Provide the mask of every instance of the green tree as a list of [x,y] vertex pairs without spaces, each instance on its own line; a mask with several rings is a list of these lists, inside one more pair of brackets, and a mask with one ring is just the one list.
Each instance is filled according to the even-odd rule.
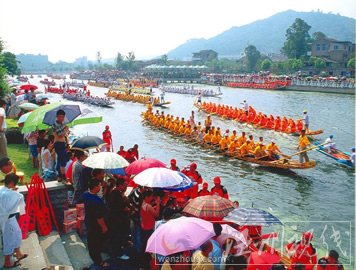
[[353,57],[349,59],[347,63],[347,68],[354,69],[355,69],[355,57]]
[[247,69],[247,71],[254,71],[256,67],[256,65],[261,56],[260,52],[258,51],[254,45],[249,45],[244,49],[246,63]]
[[298,59],[303,56],[307,55],[308,49],[308,43],[310,39],[309,31],[311,27],[303,19],[297,18],[291,26],[287,29],[286,34],[286,40],[283,47],[282,46],[281,52],[289,58],[294,58]]
[[161,61],[162,65],[167,65],[168,61],[168,57],[166,54],[161,56]]
[[17,64],[18,62],[16,58],[16,55],[10,52],[6,52],[2,54],[2,64],[4,68],[6,68],[8,74],[12,76],[21,74]]
[[124,61],[123,56],[122,57],[121,53],[118,52],[117,55],[115,65],[116,69],[118,69],[122,68],[122,65]]
[[132,51],[128,53],[128,56],[126,56],[127,64],[127,69],[133,71],[135,68],[135,55],[133,51]]
[[265,71],[269,70],[271,68],[272,62],[268,59],[264,59],[261,64],[261,69]]
[[325,34],[322,32],[315,32],[312,34],[312,38],[315,42],[317,40],[321,40],[327,38],[326,34]]
[[314,68],[320,72],[320,71],[326,67],[326,63],[324,59],[318,58],[317,58],[314,63]]

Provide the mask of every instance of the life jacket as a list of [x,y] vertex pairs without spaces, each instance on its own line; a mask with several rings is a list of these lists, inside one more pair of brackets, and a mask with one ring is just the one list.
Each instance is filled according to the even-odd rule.
[[211,189],[210,194],[211,195],[216,195],[227,199],[229,198],[227,190],[222,184],[219,188],[215,186]]
[[293,256],[291,259],[291,264],[294,265],[297,263],[299,263],[303,264],[307,266],[311,266],[316,264],[316,251],[312,244],[311,243],[307,246],[302,245],[300,240],[297,242],[293,242],[289,244],[288,243],[286,247],[289,251],[291,249],[295,251]]

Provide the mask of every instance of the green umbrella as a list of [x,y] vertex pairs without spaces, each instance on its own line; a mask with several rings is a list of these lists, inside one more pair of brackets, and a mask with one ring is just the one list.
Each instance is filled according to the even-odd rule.
[[[40,107],[32,112],[31,113],[27,118],[24,124],[24,126],[21,132],[24,134],[25,133],[31,132],[36,130],[40,130],[49,128],[50,126],[47,125],[43,123],[44,115],[45,117],[46,112],[60,106],[63,103],[54,103],[52,104],[48,104]],[[73,121],[67,124],[67,126],[71,127],[77,125],[98,123],[102,121],[102,117],[100,116],[96,116],[92,117],[81,117],[77,118]]]

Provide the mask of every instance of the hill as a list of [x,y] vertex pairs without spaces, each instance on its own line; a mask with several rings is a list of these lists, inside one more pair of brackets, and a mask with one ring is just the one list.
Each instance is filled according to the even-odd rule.
[[216,36],[209,39],[192,39],[174,49],[167,53],[169,59],[191,59],[193,52],[197,52],[201,50],[210,49],[217,51],[220,58],[225,57],[235,57],[239,58],[247,45],[252,44],[261,52],[265,54],[272,53],[279,53],[282,46],[285,40],[286,29],[292,25],[296,18],[301,18],[311,26],[309,34],[319,31],[325,33],[328,37],[343,41],[350,41],[355,42],[355,19],[330,13],[326,14],[319,12],[298,12],[289,10],[276,14],[266,19],[256,21],[246,25],[238,27],[234,27]]

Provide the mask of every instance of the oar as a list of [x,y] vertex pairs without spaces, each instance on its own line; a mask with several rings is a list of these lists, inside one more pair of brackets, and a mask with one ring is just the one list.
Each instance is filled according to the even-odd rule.
[[324,143],[311,147],[301,151],[295,153],[283,159],[277,160],[272,162],[272,163],[281,162],[281,161],[283,162],[288,159],[291,159],[292,156],[295,156],[308,151],[315,149],[328,143],[327,141],[326,143]]

